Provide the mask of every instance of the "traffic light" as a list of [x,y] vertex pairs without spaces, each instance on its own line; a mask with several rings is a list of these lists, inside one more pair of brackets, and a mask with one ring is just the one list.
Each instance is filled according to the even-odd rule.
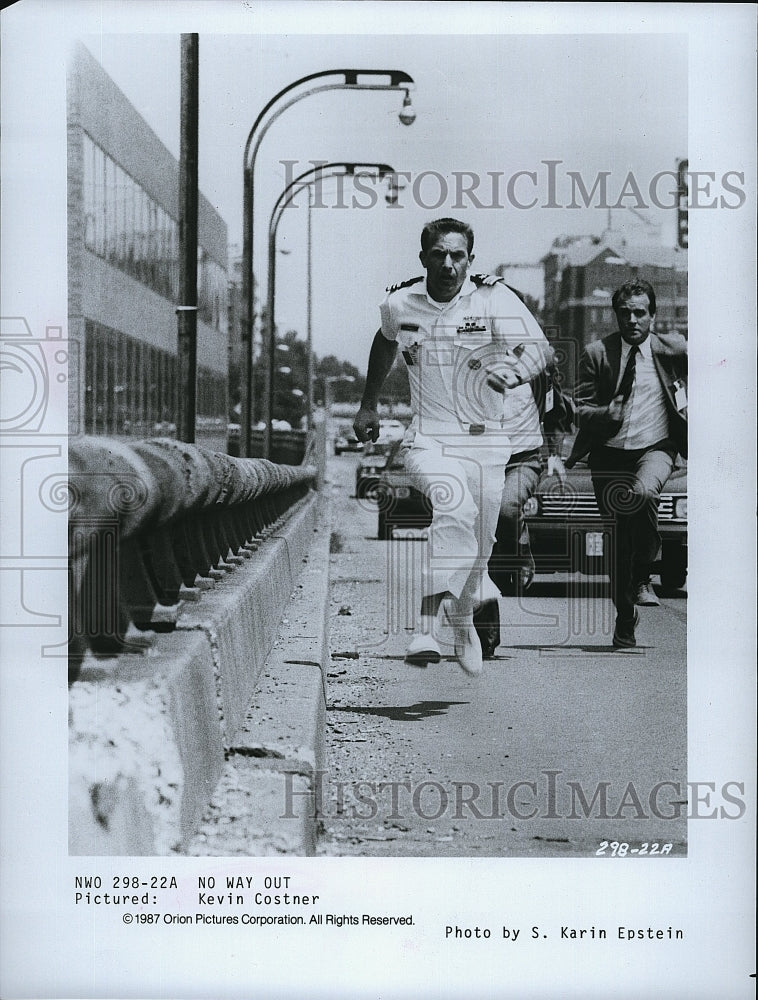
[[677,192],[678,196],[677,213],[677,242],[679,247],[683,249],[688,249],[688,210],[687,206],[688,196],[688,185],[687,181],[688,165],[688,160],[680,160],[678,163],[677,174]]

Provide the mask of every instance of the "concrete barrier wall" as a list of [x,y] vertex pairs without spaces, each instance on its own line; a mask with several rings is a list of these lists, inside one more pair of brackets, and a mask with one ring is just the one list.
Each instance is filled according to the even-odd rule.
[[[275,639],[280,620],[290,600],[315,539],[329,550],[321,515],[322,497],[312,491],[272,527],[257,549],[237,567],[229,566],[214,585],[203,591],[199,602],[182,604],[174,632],[150,637],[143,651],[102,658],[86,653],[78,680],[70,689],[70,781],[69,850],[75,855],[167,855],[184,853],[217,788],[229,749],[237,745],[260,675]],[[325,591],[320,615],[326,616]]]
[[318,480],[318,468],[306,465],[290,466],[259,459],[239,459],[171,439],[127,442],[108,438],[86,437],[74,439],[69,448],[69,679],[75,682],[85,650],[104,656],[129,649],[126,634],[130,624],[143,631],[170,631],[175,625],[173,610],[187,589],[195,590],[250,554],[275,523],[301,499]]

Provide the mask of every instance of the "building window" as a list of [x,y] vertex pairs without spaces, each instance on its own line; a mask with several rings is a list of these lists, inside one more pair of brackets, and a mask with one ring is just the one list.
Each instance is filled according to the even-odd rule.
[[[177,402],[177,356],[87,319],[85,326],[85,404],[85,433],[118,436],[152,437],[157,434],[170,435],[176,432],[175,418]],[[226,380],[213,372],[213,376],[222,392],[212,398],[209,414],[219,418],[225,415]]]
[[[148,437],[175,434],[178,396],[178,365],[176,356],[88,319],[85,325],[85,433],[118,436]],[[197,410],[198,430],[212,426],[225,427],[227,416],[227,381],[225,376],[200,366],[197,375]]]
[[[178,224],[131,176],[85,133],[84,138],[84,238],[86,248],[174,303],[179,301]],[[226,305],[227,286],[225,269],[210,257],[203,248],[198,253],[198,315],[206,323],[224,334],[227,328]]]

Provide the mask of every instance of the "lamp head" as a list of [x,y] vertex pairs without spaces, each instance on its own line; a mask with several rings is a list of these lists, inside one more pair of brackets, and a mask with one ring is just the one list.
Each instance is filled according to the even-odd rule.
[[389,205],[396,205],[399,200],[399,195],[400,191],[404,190],[405,185],[400,185],[397,174],[388,174],[387,181],[388,181],[387,188],[385,195],[385,202]]
[[412,125],[416,118],[416,112],[412,105],[410,94],[406,91],[402,107],[398,115],[400,122],[405,125],[408,126]]

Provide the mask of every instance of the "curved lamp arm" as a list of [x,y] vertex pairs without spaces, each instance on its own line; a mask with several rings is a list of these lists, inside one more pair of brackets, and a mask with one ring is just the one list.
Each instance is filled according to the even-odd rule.
[[[244,162],[246,170],[252,140],[266,115],[282,97],[299,87],[314,80],[335,76],[343,79],[321,87],[312,88],[298,95],[277,113],[266,126],[266,130],[276,117],[287,107],[308,96],[321,90],[338,89],[405,90],[406,94],[416,85],[413,79],[408,73],[397,70],[377,70],[340,69],[315,72],[298,79],[281,90],[269,100],[256,119],[248,135],[244,153]],[[389,77],[389,84],[361,84],[358,77]],[[253,153],[251,166],[256,157]]]

